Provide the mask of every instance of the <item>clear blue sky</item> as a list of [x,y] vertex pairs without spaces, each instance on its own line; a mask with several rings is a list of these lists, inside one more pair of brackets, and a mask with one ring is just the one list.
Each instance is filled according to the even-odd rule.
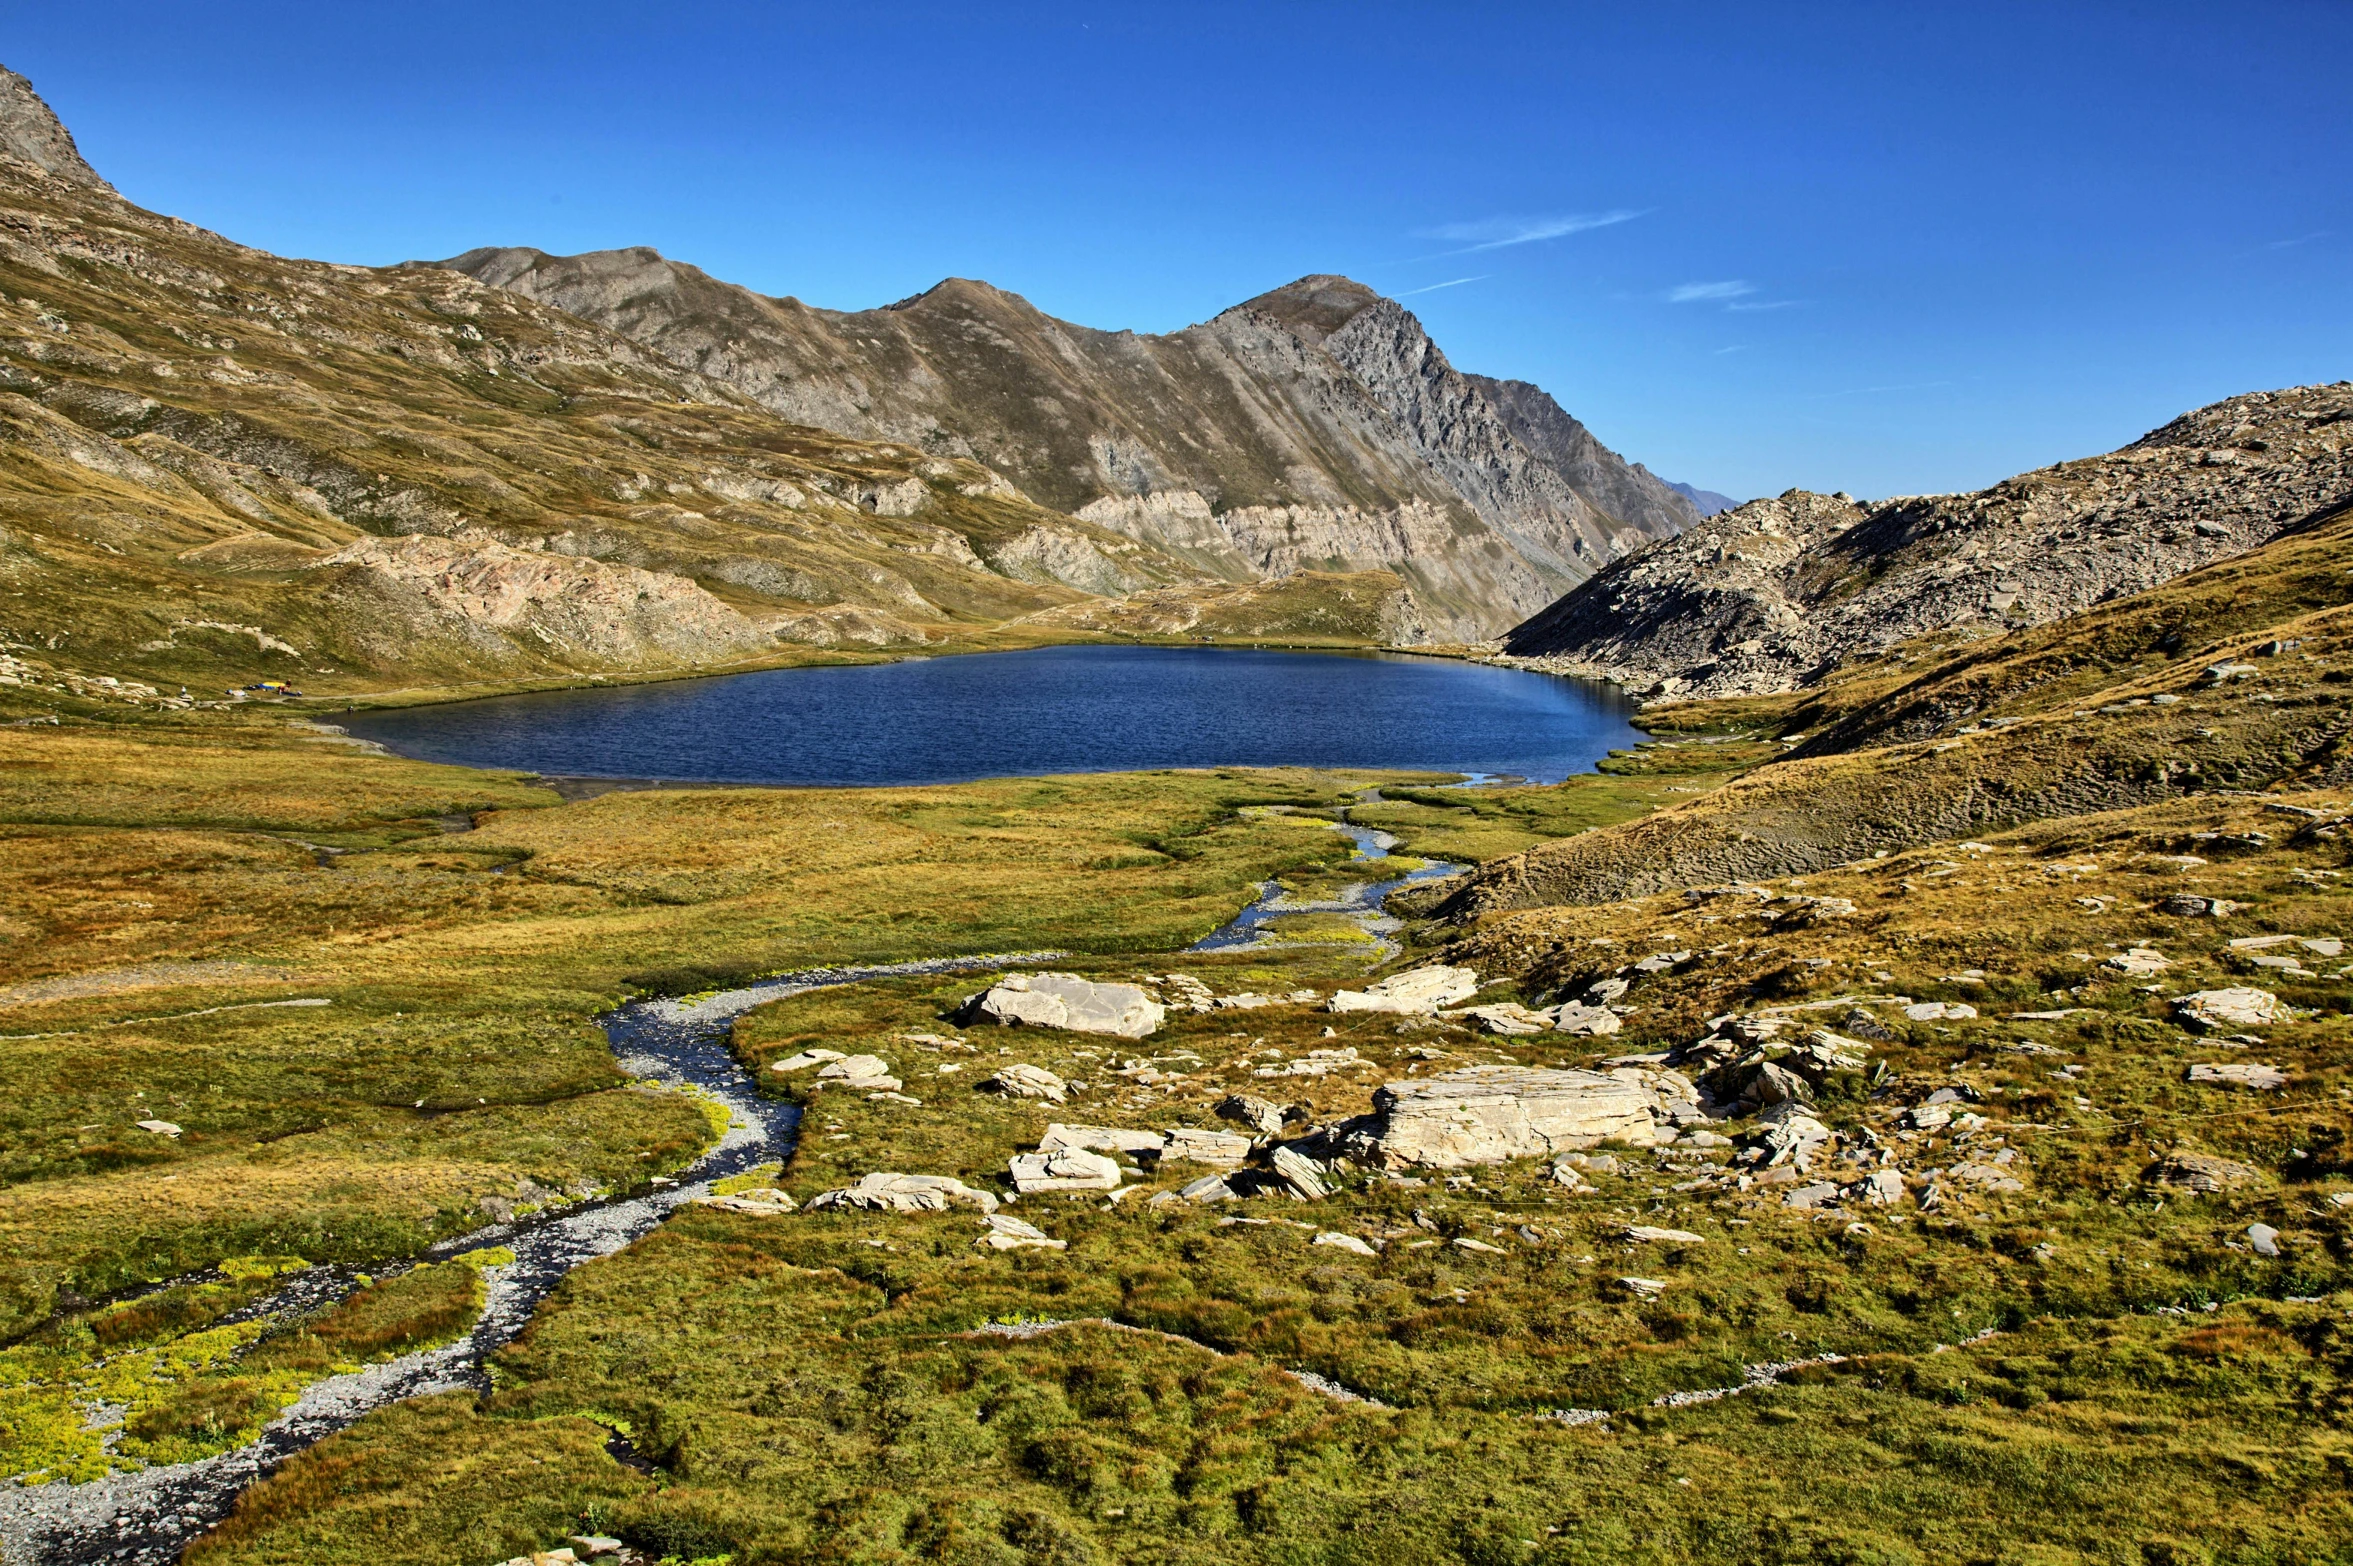
[[93,162],[134,200],[277,252],[370,264],[518,243],[561,252],[642,243],[764,291],[847,309],[890,302],[950,274],[982,277],[1083,324],[1168,331],[1305,272],[1341,271],[1407,300],[1460,367],[1540,382],[1611,444],[1666,475],[1746,497],[1796,485],[1868,495],[1962,488],[2125,442],[2186,408],[2243,390],[2353,377],[2353,4],[2299,0],[2217,3],[1462,5],[737,5],[259,4],[16,6],[0,47],[61,112]]

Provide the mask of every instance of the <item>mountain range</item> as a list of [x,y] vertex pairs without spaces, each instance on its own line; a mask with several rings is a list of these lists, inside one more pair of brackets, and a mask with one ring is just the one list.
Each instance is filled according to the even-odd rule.
[[1535,611],[1609,561],[1698,521],[1698,511],[1670,486],[1606,449],[1538,387],[1461,374],[1405,308],[1342,276],[1309,276],[1168,336],[1094,330],[1051,318],[1015,294],[961,278],[881,309],[842,313],[757,294],[640,247],[559,258],[531,249],[478,249],[439,264],[610,329],[797,422],[986,464],[1035,502],[1134,537],[1220,580],[1241,582],[1303,570],[1393,569],[1411,585],[1425,615],[1456,639],[1475,640]]

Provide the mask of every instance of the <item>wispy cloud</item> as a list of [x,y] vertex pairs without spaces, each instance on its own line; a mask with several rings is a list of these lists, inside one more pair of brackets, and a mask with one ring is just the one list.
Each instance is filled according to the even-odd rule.
[[1795,300],[1772,300],[1768,301],[1735,301],[1727,303],[1725,307],[1728,311],[1743,312],[1772,311],[1794,307],[1802,302]]
[[1687,283],[1671,289],[1666,296],[1669,303],[1716,302],[1731,301],[1756,292],[1755,286],[1743,280],[1725,280],[1721,281]]
[[2271,241],[2260,247],[2266,250],[2276,251],[2298,247],[2328,236],[2331,231],[2323,230],[2293,238]]
[[1750,345],[1738,344],[1718,348],[1712,351],[1717,356],[1727,355],[1747,350]]
[[1500,217],[1476,222],[1448,224],[1421,231],[1419,237],[1455,242],[1465,248],[1441,253],[1445,255],[1471,254],[1553,239],[1628,222],[1646,214],[1637,209],[1616,209],[1599,212],[1530,217]]
[[1400,298],[1458,286],[1483,280],[1492,274],[1481,275],[1459,278],[1403,291],[1393,296]]
[[1856,396],[1867,396],[1952,387],[1956,383],[1949,379],[1924,382],[1866,386],[1807,394],[1812,400]]

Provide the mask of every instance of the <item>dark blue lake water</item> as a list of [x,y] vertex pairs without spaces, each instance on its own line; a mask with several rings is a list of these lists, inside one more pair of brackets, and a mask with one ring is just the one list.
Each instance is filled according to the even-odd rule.
[[556,691],[345,717],[349,730],[413,758],[558,775],[803,785],[919,784],[1004,776],[1229,765],[1390,767],[1508,775],[1553,782],[1642,737],[1626,721],[1632,707],[1606,688],[1535,673],[1406,656],[1107,646],[1070,646],[852,667],[790,669],[617,688]]

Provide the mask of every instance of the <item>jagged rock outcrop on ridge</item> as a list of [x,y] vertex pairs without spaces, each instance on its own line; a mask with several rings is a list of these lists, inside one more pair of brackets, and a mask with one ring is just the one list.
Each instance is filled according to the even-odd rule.
[[2045,623],[2255,548],[2290,528],[2353,501],[2353,470],[2345,450],[2353,431],[2353,385],[2343,383],[2241,395],[2189,413],[2116,452],[2027,473],[1975,494],[1899,498],[1875,504],[1797,491],[1730,510],[1613,566],[1510,633],[1505,649],[1536,667],[1614,680],[1652,699],[1758,694],[1800,689],[1843,661],[1931,631],[1980,636]]
[[1311,276],[1168,336],[1098,331],[1063,322],[988,284],[957,278],[884,309],[845,313],[757,295],[642,247],[559,258],[535,250],[484,248],[440,264],[605,325],[800,422],[983,462],[1036,501],[1128,535],[1231,582],[1301,571],[1396,571],[1440,635],[1490,636],[1621,554],[1690,520],[1666,491],[1628,507],[1626,490],[1648,491],[1597,443],[1564,470],[1523,440],[1477,381],[1455,370],[1406,309],[1345,278]]
[[82,156],[70,132],[24,76],[0,66],[0,156],[33,164],[58,179],[111,191],[111,187]]

